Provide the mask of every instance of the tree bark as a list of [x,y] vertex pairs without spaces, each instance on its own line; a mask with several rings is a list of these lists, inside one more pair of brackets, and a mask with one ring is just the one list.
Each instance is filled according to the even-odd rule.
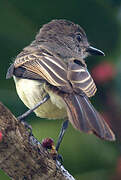
[[34,136],[30,136],[30,134],[23,124],[19,122],[9,110],[1,103],[0,104],[0,132],[2,133],[2,137],[0,141],[0,167],[11,179],[18,180],[70,180],[74,180],[74,179],[64,168],[60,163],[59,161],[55,160],[53,160],[52,155],[38,142]]

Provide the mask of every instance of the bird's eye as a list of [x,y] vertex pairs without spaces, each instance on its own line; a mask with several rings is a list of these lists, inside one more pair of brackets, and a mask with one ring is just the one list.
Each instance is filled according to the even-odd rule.
[[79,43],[82,39],[82,38],[81,34],[77,34],[76,37],[76,38],[78,41]]

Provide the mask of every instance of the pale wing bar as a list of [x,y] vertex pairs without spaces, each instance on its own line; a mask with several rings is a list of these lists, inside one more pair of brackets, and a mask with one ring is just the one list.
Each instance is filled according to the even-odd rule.
[[[40,54],[38,57],[37,53],[34,53],[33,57],[33,61],[31,58],[29,62],[29,57],[30,59],[31,55],[30,53],[27,57],[26,55],[26,61],[22,64],[22,68],[23,67],[28,70],[32,72],[36,73],[42,77],[48,82],[54,86],[58,87],[62,90],[66,92],[68,92],[72,91],[72,89],[67,78],[67,67],[65,63],[64,63],[58,58],[51,56],[47,55],[44,53],[42,53],[42,57]],[[18,67],[18,64],[15,63],[15,66]],[[21,61],[19,60],[18,60],[19,62]]]
[[78,94],[80,90],[85,93],[88,97],[94,96],[94,93],[95,95],[97,88],[96,90],[96,86],[91,76],[87,70],[87,68],[85,67],[83,67],[75,63],[71,63],[69,64],[68,73],[68,78],[72,85],[76,92],[77,90]]

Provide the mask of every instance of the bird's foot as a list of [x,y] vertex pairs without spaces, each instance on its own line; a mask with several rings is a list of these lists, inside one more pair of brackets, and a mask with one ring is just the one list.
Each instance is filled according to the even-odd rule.
[[17,118],[19,121],[19,123],[20,121],[29,132],[29,135],[32,136],[33,135],[32,130],[32,126],[27,123],[23,118],[21,119],[19,118],[20,116]]
[[62,125],[62,126],[59,136],[56,147],[56,151],[58,151],[61,143],[63,139],[65,133],[68,127],[68,120],[65,120]]

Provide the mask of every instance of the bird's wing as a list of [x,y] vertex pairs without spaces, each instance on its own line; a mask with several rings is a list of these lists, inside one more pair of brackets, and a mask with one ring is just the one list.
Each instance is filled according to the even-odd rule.
[[14,63],[15,72],[18,73],[17,71],[19,70],[19,75],[20,74],[24,72],[25,78],[30,78],[31,75],[31,79],[37,79],[37,75],[41,79],[45,80],[52,85],[66,92],[68,92],[72,91],[72,89],[69,82],[67,78],[67,66],[61,59],[54,56],[48,54],[44,52],[40,52],[37,51],[30,53],[25,53],[18,55]]
[[68,62],[68,65],[65,63],[59,58],[47,53],[42,51],[26,52],[23,51],[17,56],[15,61],[13,65],[9,68],[8,73],[8,77],[10,76],[12,71],[14,71],[14,75],[25,78],[34,79],[38,79],[45,80],[52,85],[59,88],[59,89],[64,91],[65,92],[70,92],[74,91],[78,94],[85,94],[89,97],[93,96],[94,95],[96,91],[96,87],[94,82],[86,67],[84,67],[80,65],[73,62]]
[[97,88],[96,90],[96,86],[90,74],[85,66],[82,66],[77,64],[73,62],[71,62],[70,64],[69,62],[68,71],[68,75],[67,75],[69,80],[71,83],[73,87],[74,91],[76,91],[78,94],[82,92],[86,94],[88,98],[89,97],[94,96],[94,93],[95,95]]

